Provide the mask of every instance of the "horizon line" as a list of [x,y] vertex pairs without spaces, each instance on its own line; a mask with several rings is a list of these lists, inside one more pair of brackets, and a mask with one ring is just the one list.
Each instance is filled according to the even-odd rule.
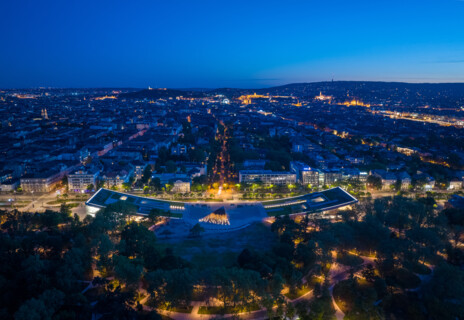
[[285,84],[264,86],[260,87],[229,87],[225,86],[215,87],[156,87],[147,86],[145,87],[125,86],[73,86],[69,87],[47,86],[15,87],[8,88],[4,87],[0,88],[0,91],[5,90],[41,89],[142,89],[142,90],[150,88],[155,89],[189,90],[206,90],[228,89],[243,90],[266,89],[290,85],[303,84],[332,83],[348,82],[355,83],[353,82],[366,83],[396,83],[401,84],[424,85],[454,84],[464,84],[464,80],[452,82],[446,81],[442,82],[440,81],[434,82],[430,81],[422,82],[394,81],[378,80],[326,80],[322,81],[294,82],[283,83]]

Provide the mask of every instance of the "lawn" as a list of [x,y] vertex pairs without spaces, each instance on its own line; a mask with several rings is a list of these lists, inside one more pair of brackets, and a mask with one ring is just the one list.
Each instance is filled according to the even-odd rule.
[[361,309],[357,302],[362,301],[366,304],[372,306],[377,299],[377,295],[371,283],[358,279],[354,289],[350,280],[344,280],[337,283],[334,287],[333,292],[333,296],[338,306],[344,314],[350,313],[354,313],[359,312],[359,319],[363,318],[364,314],[364,310]]
[[[65,205],[69,207],[67,208],[75,208],[84,203],[84,201],[78,202],[72,202],[78,200],[70,200],[72,201],[63,202],[59,202],[55,201],[47,202],[46,204],[50,206],[52,206],[58,204],[67,204]],[[55,206],[55,208],[59,208],[59,206]]]
[[183,216],[183,214],[181,213],[174,213],[166,211],[159,215],[161,216],[164,217],[178,218],[182,218]]
[[185,199],[176,199],[176,201],[189,202],[221,202],[225,201],[223,199],[209,198],[202,198],[194,199],[189,198]]
[[178,306],[169,308],[164,307],[160,307],[160,309],[166,310],[169,311],[181,313],[185,313],[187,314],[192,312],[193,306]]
[[292,214],[292,211],[291,206],[287,206],[283,207],[277,208],[272,208],[266,209],[266,211],[267,215],[271,217],[276,216],[280,216]]
[[425,265],[418,262],[410,262],[405,265],[406,268],[414,273],[422,275],[427,275],[431,273],[431,269]]
[[358,266],[362,264],[363,263],[363,259],[358,256],[351,254],[347,252],[338,252],[337,255],[337,262],[344,265],[352,267]]
[[398,269],[396,269],[386,278],[387,284],[397,285],[405,289],[411,289],[415,288],[419,286],[421,282],[420,278],[412,272],[406,269],[402,268]]
[[9,203],[0,203],[0,207],[3,208],[22,208],[27,206],[26,204],[22,205],[24,204],[16,205],[18,204],[13,204],[13,205]]
[[259,305],[255,304],[250,304],[245,307],[237,306],[236,307],[230,306],[225,307],[225,308],[221,306],[200,306],[198,313],[199,314],[233,314],[246,312],[250,312],[260,310],[260,309]]
[[312,290],[312,288],[308,286],[303,286],[305,287],[299,288],[298,287],[296,291],[291,293],[291,292],[286,293],[285,295],[288,299],[293,300],[298,298],[304,295]]
[[270,249],[276,240],[276,235],[271,232],[269,227],[261,223],[256,223],[246,228],[231,232],[211,234],[204,235],[199,238],[168,238],[158,237],[157,242],[160,252],[167,248],[171,248],[175,254],[192,262],[196,267],[200,268],[217,267],[222,266],[229,267],[233,266],[236,262],[237,257],[243,249],[247,248],[261,251]]

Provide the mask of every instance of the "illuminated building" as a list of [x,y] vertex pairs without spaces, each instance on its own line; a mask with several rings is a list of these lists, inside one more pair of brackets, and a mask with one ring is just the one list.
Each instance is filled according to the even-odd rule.
[[98,97],[94,98],[94,100],[100,100],[113,99],[117,99],[117,97],[116,96],[112,96],[104,95],[106,96]]
[[258,95],[255,93],[252,95],[243,95],[237,98],[243,103],[241,104],[243,104],[247,105],[252,103],[252,99],[262,98],[263,99],[269,99],[270,97],[266,95]]
[[356,99],[354,99],[350,101],[347,101],[343,103],[342,104],[346,106],[361,106],[369,108],[370,106],[370,104],[365,104],[361,101]]
[[312,186],[319,186],[319,182],[320,170],[316,169],[314,169],[305,164],[301,162],[296,161],[292,161],[290,164],[290,168],[292,172],[295,172],[298,182],[304,185],[312,184],[310,185]]
[[45,109],[43,109],[41,110],[41,114],[42,118],[48,120],[48,115],[46,107]]
[[172,181],[173,187],[171,191],[177,193],[189,193],[190,191],[191,184],[189,179],[178,179]]
[[68,183],[69,191],[74,192],[85,192],[89,185],[93,185],[94,190],[97,184],[96,182],[99,172],[97,171],[87,171],[82,169],[68,175]]
[[57,173],[53,171],[54,172],[42,172],[31,175],[26,175],[20,179],[20,185],[24,192],[48,192],[52,191],[55,187],[61,180],[63,176],[61,172]]
[[319,96],[316,96],[315,99],[321,101],[327,101],[327,100],[331,101],[333,98],[333,96],[326,96],[321,93],[323,92],[320,92]]
[[276,172],[269,170],[241,170],[239,173],[239,183],[252,183],[261,182],[265,185],[272,185],[270,184],[279,185],[286,185],[296,183],[296,174],[289,172]]

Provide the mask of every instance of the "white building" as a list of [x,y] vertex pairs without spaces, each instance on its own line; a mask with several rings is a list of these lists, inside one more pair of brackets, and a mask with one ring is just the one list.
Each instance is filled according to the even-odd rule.
[[190,180],[186,179],[179,179],[174,181],[173,182],[173,187],[171,191],[175,193],[189,193],[190,191],[190,187],[191,185]]
[[462,188],[463,184],[464,183],[460,180],[458,179],[454,179],[450,181],[450,184],[448,189],[451,190],[460,190]]
[[93,189],[96,189],[97,183],[97,179],[99,172],[95,170],[93,171],[87,171],[82,169],[68,175],[68,188],[70,192],[84,192],[87,190],[88,186],[93,185]]

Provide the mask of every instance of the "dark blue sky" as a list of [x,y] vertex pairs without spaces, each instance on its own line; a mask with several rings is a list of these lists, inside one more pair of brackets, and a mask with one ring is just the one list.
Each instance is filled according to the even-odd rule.
[[0,51],[0,87],[31,87],[42,86],[65,87],[260,87],[294,82],[330,80],[371,80],[421,82],[464,82],[464,1],[456,0],[344,0],[305,1],[289,0],[272,1],[178,0],[157,1],[153,0],[78,0],[49,1],[45,0],[1,0],[0,5],[1,46]]

